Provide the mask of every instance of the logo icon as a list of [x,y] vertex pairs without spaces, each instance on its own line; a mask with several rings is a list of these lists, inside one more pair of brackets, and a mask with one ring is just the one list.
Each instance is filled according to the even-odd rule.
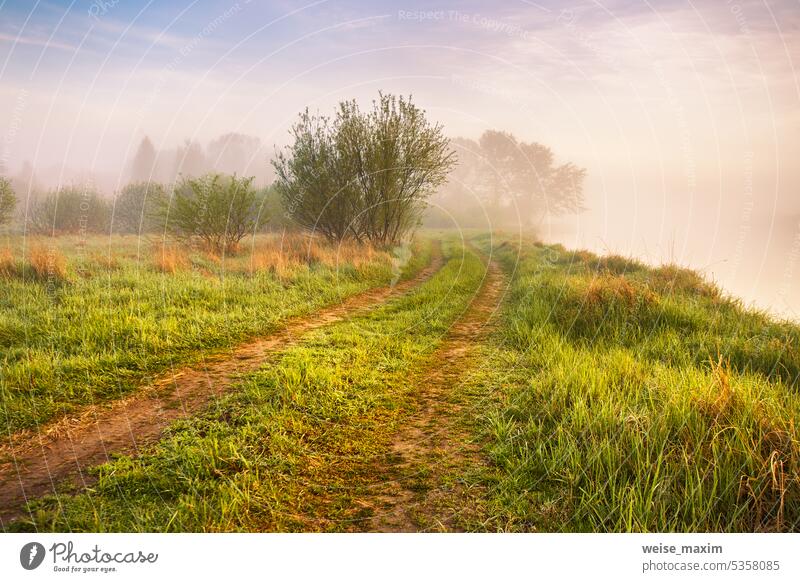
[[30,542],[23,546],[20,552],[20,562],[23,568],[27,570],[33,570],[40,566],[45,557],[45,549],[43,545],[37,542]]

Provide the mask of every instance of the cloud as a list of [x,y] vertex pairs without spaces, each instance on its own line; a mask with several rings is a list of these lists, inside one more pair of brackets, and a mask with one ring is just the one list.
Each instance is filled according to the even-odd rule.
[[0,42],[13,45],[20,44],[64,50],[70,52],[74,52],[78,50],[76,46],[65,42],[52,39],[39,38],[22,35],[18,35],[8,34],[0,32]]

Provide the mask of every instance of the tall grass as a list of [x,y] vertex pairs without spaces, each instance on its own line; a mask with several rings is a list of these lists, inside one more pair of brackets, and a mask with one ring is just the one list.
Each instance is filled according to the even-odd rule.
[[600,260],[591,254],[527,245],[501,247],[499,254],[509,271],[517,268],[503,325],[490,352],[494,369],[507,371],[501,403],[487,415],[485,428],[491,438],[489,450],[496,472],[491,477],[491,502],[497,527],[526,530],[571,531],[797,531],[800,527],[800,445],[797,432],[800,410],[798,386],[800,327],[743,308],[693,272],[670,266],[652,269],[626,259]]
[[[214,265],[204,254],[161,246],[133,237],[61,237],[29,242],[30,262],[9,276],[0,277],[0,421],[6,434],[34,426],[71,412],[83,405],[124,396],[165,368],[193,361],[208,352],[238,343],[252,335],[270,332],[288,317],[306,314],[371,287],[388,284],[394,276],[390,267],[380,258],[359,267],[348,261],[336,267],[317,263],[280,278],[266,270],[251,274],[228,267],[250,261],[245,252]],[[113,263],[97,264],[97,255],[113,256]],[[86,276],[68,278],[68,268]],[[268,245],[273,242],[259,238],[256,243]]]
[[376,464],[381,462],[415,392],[409,371],[423,365],[473,296],[482,279],[485,269],[475,255],[451,243],[443,248],[449,261],[437,275],[409,293],[367,313],[317,330],[257,372],[246,376],[237,390],[210,407],[207,413],[175,425],[169,436],[137,458],[123,457],[99,468],[99,480],[92,490],[80,495],[46,499],[35,505],[33,522],[14,524],[15,529],[90,531],[227,531],[360,530],[369,512],[353,500],[359,493],[368,495]]

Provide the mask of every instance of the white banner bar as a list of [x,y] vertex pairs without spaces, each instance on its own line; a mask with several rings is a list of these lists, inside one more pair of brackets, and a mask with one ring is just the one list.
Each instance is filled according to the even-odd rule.
[[339,534],[0,534],[0,580],[102,579],[106,580],[185,579],[190,576],[200,579],[244,580],[244,576],[257,576],[257,580],[451,580],[552,580],[575,579],[598,580],[648,580],[767,581],[800,580],[800,534]]

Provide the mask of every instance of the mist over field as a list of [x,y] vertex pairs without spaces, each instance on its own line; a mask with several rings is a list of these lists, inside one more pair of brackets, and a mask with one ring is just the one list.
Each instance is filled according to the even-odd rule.
[[608,3],[443,2],[316,2],[307,6],[242,2],[179,2],[147,8],[128,2],[3,3],[0,27],[0,95],[3,173],[13,178],[21,198],[66,184],[91,184],[109,198],[130,181],[135,155],[146,136],[157,153],[152,176],[162,182],[211,170],[254,176],[256,185],[266,186],[276,177],[269,161],[289,140],[288,129],[304,107],[330,115],[339,99],[353,99],[367,105],[380,90],[409,96],[451,137],[475,141],[487,130],[511,132],[518,140],[550,147],[556,163],[572,163],[586,171],[581,212],[532,213],[527,209],[499,214],[468,183],[441,205],[455,226],[499,228],[511,232],[522,230],[566,246],[635,256],[652,263],[672,261],[699,269],[746,302],[795,319],[800,311],[800,170],[795,159],[800,147],[800,90],[795,69],[800,42],[798,14],[790,2],[685,2],[676,0],[651,5],[621,1]]

